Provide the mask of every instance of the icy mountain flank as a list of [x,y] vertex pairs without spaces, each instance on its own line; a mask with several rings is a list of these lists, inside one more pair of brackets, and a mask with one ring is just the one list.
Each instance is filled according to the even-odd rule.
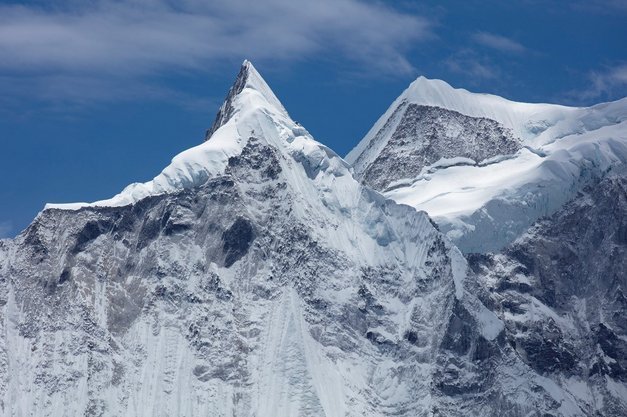
[[482,299],[506,324],[506,338],[526,363],[540,374],[549,376],[563,387],[566,394],[573,397],[588,416],[627,415],[627,272],[627,175],[618,175],[610,174],[599,183],[585,188],[570,202],[552,216],[538,222],[499,254],[470,255],[472,278],[483,291]]
[[447,235],[465,252],[483,252],[497,250],[511,242],[540,217],[552,214],[586,185],[597,182],[610,171],[624,165],[627,160],[627,99],[586,108],[577,108],[546,104],[517,103],[492,95],[472,93],[462,89],[455,89],[443,81],[420,77],[395,101],[364,138],[345,158],[353,165],[356,176],[396,201],[428,212]]
[[[492,416],[506,410],[521,416],[542,408],[550,393],[540,390],[525,404],[513,403],[495,380],[484,380],[480,389],[487,394],[468,401],[463,390],[451,389],[448,349],[460,342],[458,325],[471,326],[463,335],[471,370],[462,377],[470,382],[479,377],[483,363],[505,357],[524,367],[503,339],[504,324],[465,289],[466,263],[460,252],[434,227],[427,215],[385,199],[353,179],[347,164],[328,148],[313,140],[304,128],[293,122],[253,66],[245,62],[206,142],[175,157],[171,165],[149,183],[131,185],[112,199],[98,202],[48,206],[23,233],[13,240],[0,241],[0,414],[43,416],[419,416],[446,415],[463,409]],[[528,380],[519,382],[531,392]]]

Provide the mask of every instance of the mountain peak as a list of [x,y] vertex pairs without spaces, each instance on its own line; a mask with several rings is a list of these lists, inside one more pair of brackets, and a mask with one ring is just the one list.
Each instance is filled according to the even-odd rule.
[[431,105],[446,108],[453,110],[464,102],[480,100],[490,97],[494,100],[504,103],[509,101],[500,97],[487,94],[474,93],[462,88],[455,88],[445,81],[438,79],[430,79],[420,75],[416,80],[412,82],[399,98],[403,99],[411,103],[423,105]]
[[[457,112],[467,116],[491,119],[512,130],[515,135],[525,140],[536,136],[535,132],[529,131],[528,126],[537,124],[552,125],[569,114],[576,112],[578,108],[554,104],[516,102],[493,94],[479,93],[472,92],[462,88],[457,88],[440,79],[430,79],[420,75],[393,103],[387,111],[373,127],[359,145],[347,155],[347,161],[352,162],[371,138],[381,129],[399,107],[409,104],[436,107]],[[538,120],[539,115],[542,115],[542,120]]]
[[249,60],[244,60],[240,68],[240,70],[222,105],[219,110],[213,123],[210,129],[206,131],[205,141],[209,140],[214,133],[230,119],[236,111],[235,99],[247,88],[257,91],[268,103],[271,106],[282,113],[287,114],[283,106],[266,82],[254,66]]
[[343,176],[348,173],[348,166],[330,149],[316,142],[306,130],[292,119],[259,73],[247,59],[242,65],[235,80],[219,110],[213,125],[208,131],[204,142],[175,156],[170,164],[158,175],[150,181],[143,183],[134,183],[112,198],[91,203],[47,204],[45,208],[54,209],[76,210],[85,207],[111,207],[128,205],[150,196],[165,194],[191,188],[204,183],[209,178],[224,174],[229,162],[229,158],[240,155],[250,139],[260,140],[302,163],[311,175],[320,171],[328,172],[333,175]]

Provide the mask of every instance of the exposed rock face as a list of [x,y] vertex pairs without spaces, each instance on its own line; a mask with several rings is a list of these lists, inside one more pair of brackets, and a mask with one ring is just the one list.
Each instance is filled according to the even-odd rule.
[[[408,392],[429,395],[430,363],[436,353],[454,294],[450,250],[425,216],[363,191],[361,207],[385,229],[379,244],[372,240],[369,248],[388,262],[368,262],[351,249],[342,250],[326,241],[342,219],[333,223],[300,201],[282,167],[301,168],[258,138],[250,138],[241,155],[230,159],[225,175],[209,180],[199,188],[146,198],[131,206],[44,211],[30,227],[9,246],[2,273],[3,381],[3,413],[63,409],[63,415],[317,415],[379,415],[384,407],[426,414],[428,405],[415,402]],[[357,228],[359,223],[349,217],[343,220]],[[301,210],[313,210],[306,218]]]
[[521,412],[529,405],[540,415],[624,415],[627,411],[627,389],[624,373],[626,299],[623,293],[627,277],[627,245],[623,235],[627,216],[625,162],[627,148],[625,100],[584,109],[510,102],[501,98],[454,89],[441,81],[418,79],[397,99],[356,148],[347,157],[359,178],[393,199],[433,213],[440,228],[467,254],[472,271],[465,287],[505,324],[505,330],[489,340],[476,332],[487,327],[467,315],[468,302],[454,305],[438,355],[434,386],[441,398],[434,415],[507,415]]
[[480,287],[485,288],[483,299],[499,316],[506,326],[506,339],[524,362],[536,372],[559,383],[577,400],[583,415],[623,415],[627,413],[626,389],[627,375],[627,304],[624,292],[627,287],[627,178],[623,175],[611,175],[596,186],[587,188],[555,215],[538,222],[521,237],[498,255],[470,255],[470,264]]
[[250,67],[246,63],[241,66],[240,70],[233,85],[230,89],[225,100],[219,110],[211,127],[206,132],[205,140],[209,140],[218,129],[231,119],[235,110],[233,101],[242,91],[245,87],[249,75]]
[[[463,158],[470,159],[477,163],[496,156],[511,155],[522,147],[520,140],[516,139],[510,130],[491,119],[467,116],[455,111],[448,110],[438,107],[404,103],[398,110],[402,115],[400,121],[389,138],[382,137],[378,140],[387,140],[373,161],[362,164],[359,158],[355,162],[357,177],[375,189],[383,191],[393,182],[403,179],[412,179],[418,176],[424,168],[433,164],[442,159]],[[381,131],[386,132],[387,125]],[[373,141],[372,146],[379,146]],[[366,158],[367,153],[361,154]]]

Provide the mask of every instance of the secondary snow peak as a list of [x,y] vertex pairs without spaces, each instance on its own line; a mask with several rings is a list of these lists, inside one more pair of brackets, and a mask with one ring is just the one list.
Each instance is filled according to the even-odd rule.
[[235,99],[244,89],[249,88],[256,91],[261,94],[268,104],[286,115],[284,107],[260,74],[249,60],[245,60],[242,64],[239,72],[222,105],[219,110],[213,123],[210,129],[206,131],[205,141],[209,140],[213,134],[231,118],[236,111]]
[[553,104],[515,102],[495,95],[476,93],[454,87],[443,81],[419,77],[401,94],[361,141],[346,157],[358,178],[396,201],[427,212],[459,247],[466,252],[480,252],[499,249],[510,242],[540,217],[554,212],[590,181],[598,181],[606,175],[607,170],[625,164],[627,153],[624,140],[627,117],[625,102],[618,101],[585,108],[571,107]]

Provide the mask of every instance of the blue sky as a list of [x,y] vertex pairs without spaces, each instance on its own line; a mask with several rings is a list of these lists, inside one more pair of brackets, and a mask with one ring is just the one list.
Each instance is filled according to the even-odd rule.
[[245,57],[251,59],[296,121],[300,121],[317,139],[345,155],[409,83],[419,75],[446,80],[454,86],[498,94],[518,101],[543,101],[584,106],[627,96],[627,0],[551,1],[411,1],[321,0],[211,1],[130,0],[50,1],[0,2],[0,237],[18,234],[48,202],[91,201],[111,197],[129,183],[149,180],[164,168],[175,154],[200,142]]

